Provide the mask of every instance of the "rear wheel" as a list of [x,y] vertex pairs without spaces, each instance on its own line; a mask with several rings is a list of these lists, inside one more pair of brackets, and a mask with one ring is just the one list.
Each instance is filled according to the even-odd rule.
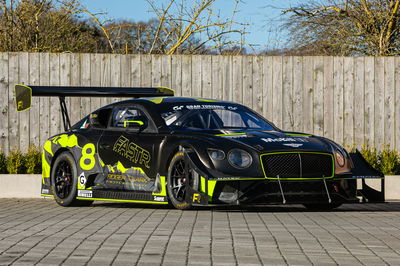
[[90,205],[93,201],[81,201],[76,199],[77,191],[77,169],[75,160],[70,152],[62,152],[56,159],[53,165],[51,172],[51,179],[52,189],[55,200],[59,205],[64,206],[79,206]]
[[327,203],[325,204],[304,204],[302,205],[308,209],[308,210],[315,211],[329,211],[334,209],[337,208],[343,204],[339,203]]
[[185,156],[183,152],[178,152],[172,159],[168,170],[167,185],[167,189],[170,201],[175,208],[180,209],[190,209],[192,206],[192,202],[186,200],[189,185],[192,189],[197,189],[199,180],[198,175],[190,166],[185,159]]

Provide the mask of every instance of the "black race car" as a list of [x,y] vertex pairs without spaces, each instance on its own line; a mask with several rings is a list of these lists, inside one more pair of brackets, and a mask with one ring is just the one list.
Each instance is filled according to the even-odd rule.
[[[59,96],[66,132],[50,137],[44,145],[42,162],[43,166],[42,195],[54,197],[57,203],[63,206],[82,205],[90,204],[94,200],[162,204],[172,203],[175,207],[180,209],[217,204],[240,205],[300,203],[310,208],[330,209],[349,202],[370,201],[383,201],[383,188],[380,194],[364,184],[362,191],[357,189],[357,178],[382,178],[381,174],[373,170],[359,154],[349,155],[344,148],[328,139],[308,134],[283,131],[247,107],[236,103],[200,98],[166,97],[174,94],[169,88],[97,88],[45,87],[16,85],[15,89],[17,109],[21,111],[31,106],[31,96]],[[98,109],[71,127],[64,99],[67,96],[143,97],[114,103]]]

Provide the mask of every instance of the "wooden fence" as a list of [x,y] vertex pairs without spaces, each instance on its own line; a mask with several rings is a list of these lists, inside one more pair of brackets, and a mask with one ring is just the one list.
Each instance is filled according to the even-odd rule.
[[[0,53],[0,147],[7,153],[15,147],[25,151],[30,144],[42,145],[46,138],[62,130],[58,99],[42,97],[33,99],[33,106],[28,112],[16,113],[13,100],[14,84],[19,83],[34,85],[103,86],[166,86],[175,89],[177,95],[224,99],[239,102],[251,107],[283,129],[317,134],[330,138],[341,144],[360,146],[364,144],[381,148],[385,145],[400,150],[400,57],[292,57],[181,55],[168,56],[162,55],[65,54],[31,53]],[[73,121],[103,105],[119,99],[79,98],[70,98],[68,104]]]

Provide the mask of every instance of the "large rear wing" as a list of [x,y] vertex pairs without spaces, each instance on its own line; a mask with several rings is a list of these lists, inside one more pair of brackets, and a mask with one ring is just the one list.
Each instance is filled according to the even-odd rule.
[[42,96],[59,97],[65,130],[67,131],[71,128],[68,114],[65,102],[65,97],[128,97],[132,98],[149,97],[174,96],[174,92],[172,89],[164,87],[87,87],[69,86],[71,87],[63,86],[30,86],[18,84],[15,87],[15,94],[14,94],[17,111],[23,111],[29,109],[31,106],[32,100],[32,96]]

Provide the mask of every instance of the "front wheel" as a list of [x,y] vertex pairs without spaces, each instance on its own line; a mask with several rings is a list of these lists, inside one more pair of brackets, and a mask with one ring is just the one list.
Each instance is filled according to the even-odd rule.
[[174,207],[178,209],[190,209],[192,206],[192,202],[187,200],[187,195],[189,186],[194,189],[198,189],[198,183],[199,177],[197,173],[192,169],[187,161],[183,152],[177,152],[171,161],[168,169],[167,184],[167,191],[171,202]]
[[53,165],[51,172],[51,181],[54,198],[57,203],[62,206],[75,206],[90,205],[93,201],[81,201],[76,199],[77,191],[77,169],[75,160],[70,152],[62,152],[56,159]]

